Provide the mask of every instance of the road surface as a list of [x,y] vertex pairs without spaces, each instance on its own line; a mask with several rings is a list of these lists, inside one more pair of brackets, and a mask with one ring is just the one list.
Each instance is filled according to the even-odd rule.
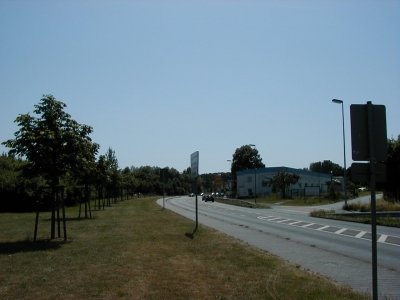
[[[309,216],[309,211],[313,208],[305,207],[294,207],[274,206],[270,209],[259,209],[239,207],[215,202],[203,202],[198,196],[199,223],[213,228],[246,242],[251,245],[270,252],[306,269],[328,277],[341,284],[347,285],[360,292],[372,294],[371,237],[371,229],[370,225],[315,218]],[[380,298],[391,299],[400,299],[400,229],[378,226],[378,291]],[[165,207],[193,220],[195,219],[195,197],[178,197],[165,200]],[[162,198],[157,202],[163,206]]]

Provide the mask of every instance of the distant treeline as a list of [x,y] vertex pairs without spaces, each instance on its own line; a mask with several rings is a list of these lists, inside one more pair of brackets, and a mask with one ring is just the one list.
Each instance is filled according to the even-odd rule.
[[[158,195],[180,195],[188,194],[194,191],[194,185],[189,168],[181,173],[173,168],[163,168],[147,166],[119,169],[108,162],[115,160],[115,154],[110,148],[108,153],[97,161],[96,168],[88,186],[82,186],[74,176],[68,175],[63,177],[60,184],[64,189],[64,200],[67,205],[75,205],[81,201],[85,192],[89,191],[90,199],[119,198],[153,194]],[[46,180],[40,176],[33,176],[24,168],[28,162],[3,153],[0,157],[0,212],[15,212],[34,211],[36,207],[36,202],[42,199],[48,188]],[[215,174],[205,174],[200,176],[198,182],[198,192],[225,192],[230,186],[230,173],[219,173]]]

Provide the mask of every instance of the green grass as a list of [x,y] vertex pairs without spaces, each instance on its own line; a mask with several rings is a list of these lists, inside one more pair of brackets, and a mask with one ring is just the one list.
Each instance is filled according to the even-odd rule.
[[67,242],[60,240],[48,241],[50,225],[48,212],[41,215],[39,226],[39,242],[31,243],[34,221],[34,214],[0,214],[0,299],[369,299],[364,296],[353,292],[348,288],[337,285],[323,278],[305,271],[265,252],[257,250],[227,236],[202,226],[201,225],[193,240],[184,236],[193,229],[193,222],[166,210],[162,210],[155,202],[155,198],[142,198],[118,203],[103,211],[95,211],[93,219],[73,219],[77,214],[77,208],[68,209],[67,214],[71,219],[67,225],[69,238]]
[[[345,221],[360,223],[367,224],[371,224],[371,217],[367,215],[363,215],[357,216],[355,215],[337,214],[333,212],[324,210],[320,210],[318,211],[314,211],[310,213],[311,216],[329,219]],[[379,216],[378,214],[376,217],[376,224],[379,225],[392,227],[396,227],[400,228],[400,219],[397,217]]]
[[[321,210],[310,212],[310,216],[317,217],[338,220],[354,222],[367,224],[371,224],[371,219],[370,215],[361,214],[359,215],[346,213],[342,214],[337,214],[333,211]],[[400,204],[398,203],[387,201],[383,199],[377,201],[376,206],[376,212],[391,212],[400,211]],[[400,228],[400,218],[393,216],[381,216],[377,213],[376,220],[377,225],[396,227]],[[356,212],[367,213],[371,211],[370,204],[368,203],[349,203],[346,208],[347,211]]]

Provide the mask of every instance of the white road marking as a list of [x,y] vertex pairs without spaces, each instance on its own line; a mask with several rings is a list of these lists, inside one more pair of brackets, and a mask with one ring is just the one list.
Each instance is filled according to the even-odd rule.
[[347,230],[347,228],[342,228],[334,232],[336,234],[340,234]]
[[377,242],[384,243],[385,243],[388,236],[384,234],[381,234],[381,235],[377,241]]
[[303,222],[301,221],[296,221],[294,222],[288,223],[288,225],[293,225],[298,224]]
[[325,229],[331,227],[328,225],[324,225],[326,226],[323,226],[315,230],[321,231]]
[[290,221],[290,219],[282,219],[282,220],[275,222],[278,223],[282,223],[288,221]]
[[366,231],[362,231],[355,236],[357,238],[362,238],[367,232]]

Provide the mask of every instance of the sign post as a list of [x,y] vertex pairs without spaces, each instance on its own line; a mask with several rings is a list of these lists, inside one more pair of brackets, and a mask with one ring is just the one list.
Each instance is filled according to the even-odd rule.
[[376,220],[376,186],[377,176],[381,179],[378,165],[386,160],[387,146],[386,117],[385,105],[373,105],[370,101],[365,105],[351,105],[351,122],[352,144],[352,157],[354,161],[369,161],[368,167],[363,166],[366,164],[354,164],[357,175],[363,177],[362,173],[369,172],[369,185],[371,193],[371,216],[372,250],[372,270],[373,292],[373,299],[378,300],[378,286],[377,263],[377,243]]
[[165,189],[166,179],[168,171],[168,168],[162,168],[164,169],[160,169],[160,175],[163,188],[163,209],[165,209]]
[[196,219],[195,228],[192,234],[192,235],[197,231],[198,227],[198,205],[197,180],[199,173],[199,151],[195,151],[197,152],[192,153],[190,157],[191,161],[191,173],[193,184],[193,188],[195,195],[195,211]]

